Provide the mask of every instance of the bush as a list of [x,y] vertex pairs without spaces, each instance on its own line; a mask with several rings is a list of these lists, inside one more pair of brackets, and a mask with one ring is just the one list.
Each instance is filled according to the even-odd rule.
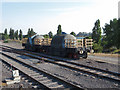
[[93,46],[94,52],[101,53],[103,49],[103,48],[100,44],[94,43]]
[[120,54],[120,49],[117,49],[112,52],[114,54],[118,53],[116,54]]
[[8,40],[4,40],[3,43],[8,43]]

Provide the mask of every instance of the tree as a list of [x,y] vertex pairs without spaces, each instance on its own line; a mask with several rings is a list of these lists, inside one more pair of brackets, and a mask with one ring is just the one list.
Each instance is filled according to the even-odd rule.
[[101,37],[102,39],[101,33],[100,20],[98,19],[95,23],[95,25],[92,30],[92,35],[93,43],[93,47],[96,53],[97,52],[102,52],[102,48],[103,49],[101,45]]
[[7,29],[5,29],[4,34],[4,39],[8,39],[9,37],[7,33]]
[[14,39],[14,31],[11,27],[10,30],[10,31],[9,35],[10,39]]
[[7,29],[5,29],[4,34],[7,35]]
[[18,30],[16,30],[15,33],[15,39],[18,40]]
[[75,32],[72,31],[70,34],[74,36],[76,36]]
[[117,20],[116,18],[112,20],[110,20],[110,24],[108,24],[106,23],[103,29],[105,36],[105,37],[104,41],[107,42],[105,47],[108,49],[112,47],[115,47],[120,48],[120,42],[119,44],[120,38],[120,20]]
[[27,33],[28,37],[30,37],[36,34],[33,30],[33,28],[30,29],[29,27],[28,31],[28,35]]
[[62,32],[61,25],[58,25],[57,35],[58,34],[62,34]]
[[35,35],[36,34],[33,30],[33,28],[31,28],[31,36]]
[[101,53],[103,49],[103,48],[100,44],[96,43],[93,43],[94,52],[97,52]]
[[5,34],[4,33],[0,33],[0,40],[5,40]]
[[95,43],[99,43],[100,45],[101,41],[101,33],[100,20],[98,19],[95,23],[95,25],[93,29],[92,30],[92,38]]
[[50,31],[48,34],[50,38],[53,38],[53,33]]
[[28,34],[27,32],[28,37],[31,37],[30,30],[31,32],[30,27],[28,30]]
[[46,34],[42,36],[45,38],[49,38],[49,36],[50,35]]
[[23,37],[22,33],[22,30],[20,29],[19,34],[19,38],[21,41]]
[[118,19],[117,28],[118,26],[117,31],[117,41],[116,39],[117,44],[117,48],[120,49],[120,18]]

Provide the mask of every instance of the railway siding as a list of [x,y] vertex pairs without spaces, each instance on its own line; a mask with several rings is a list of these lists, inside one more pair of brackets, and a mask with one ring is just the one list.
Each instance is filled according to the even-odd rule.
[[[31,74],[29,74],[29,72],[33,72],[28,69],[28,67],[25,67],[18,64],[19,64],[13,61],[8,60],[7,62],[11,64],[14,64],[16,68],[19,68],[20,69],[20,71],[22,71],[24,72],[30,76],[31,76]],[[60,82],[63,82],[64,80],[57,78],[55,75],[48,74],[45,70],[44,73],[52,76],[51,77],[57,78]],[[55,87],[56,88],[56,87],[59,87],[63,85],[57,85],[55,86],[53,85],[53,86],[51,86],[50,84],[47,84],[48,85],[47,88],[52,88],[52,87],[54,88]],[[70,86],[75,88],[74,84],[71,83],[71,84],[66,81],[64,82],[65,83],[71,86]],[[41,83],[40,80],[38,80],[39,79],[33,76],[32,78],[35,80],[39,81]],[[34,66],[30,66],[33,67],[34,69],[37,69],[39,71],[37,67]],[[44,79],[48,79],[46,77],[41,78],[41,80],[43,79],[44,80]],[[79,86],[76,86],[76,88],[81,88],[82,89],[82,87]],[[24,63],[26,63],[26,65],[25,66],[28,65],[28,62],[27,63],[25,62]],[[55,84],[55,82],[51,84]],[[5,61],[6,59],[4,59]],[[26,71],[28,71],[26,72]],[[67,87],[65,86],[65,87]],[[24,69],[24,70],[23,70]],[[43,71],[42,72],[43,72]],[[37,74],[37,73],[36,73]],[[35,75],[35,74],[34,74]],[[57,83],[56,83],[57,84]]]
[[[16,57],[16,54],[13,55],[17,58],[21,58],[22,61],[23,56],[19,55]],[[83,74],[86,78],[89,77],[85,74]],[[30,60],[31,61],[33,59],[29,58],[28,62]],[[77,76],[80,75],[82,75],[82,72],[81,74],[76,74]],[[91,76],[91,78],[96,79],[95,77]],[[27,61],[27,59],[25,59],[25,55],[24,57],[25,61]],[[83,78],[85,79],[82,79],[86,81],[87,79]],[[40,64],[43,65],[45,68],[44,64]],[[37,66],[38,68],[38,65],[34,65]],[[100,80],[99,83],[101,82]],[[35,60],[37,60],[36,58]],[[57,75],[56,73],[55,75]],[[10,53],[9,52],[9,54],[10,54]],[[11,55],[12,57],[12,54]],[[32,63],[31,64],[32,66]],[[47,66],[46,65],[46,67],[47,67]],[[80,76],[80,77],[81,77],[82,76]],[[88,80],[88,81],[89,81],[90,80]],[[98,80],[97,79],[97,81],[98,81]],[[82,82],[83,82],[83,81],[82,80]],[[103,83],[103,82],[102,81],[102,83]],[[108,82],[107,81],[107,83],[108,83]],[[77,83],[76,82],[76,84],[77,84]],[[99,84],[98,83],[98,85],[99,85]],[[104,87],[105,87],[105,86],[104,85]]]
[[[117,65],[110,63],[104,62],[103,58],[100,62],[98,60],[94,59],[95,60],[88,58],[88,59],[85,59],[73,60],[70,59],[69,61],[82,64],[85,65],[98,68],[105,70],[116,72],[119,72],[120,74],[119,70],[120,71],[119,69],[118,71],[119,65],[115,64]],[[8,43],[2,43],[1,46],[2,44],[4,48],[4,45],[9,47],[13,47],[11,48],[22,50],[23,48],[20,43],[15,42],[12,42]],[[64,58],[60,58],[55,56],[51,56],[47,55],[38,53],[40,54],[38,55],[42,55],[46,57],[47,56],[48,57],[52,57],[65,60]],[[89,57],[89,55],[87,56]],[[108,59],[107,61],[109,61]]]
[[[76,70],[88,73],[94,75],[98,77],[98,76],[104,78],[106,78],[117,81],[119,82],[120,80],[118,76],[120,75],[119,73],[108,71],[103,70],[91,67],[89,67],[79,64],[71,62],[70,62],[63,60],[62,61],[64,62],[52,62],[55,60],[49,59],[48,61],[48,58],[44,58],[42,59],[48,62],[54,63],[58,65],[60,65],[71,68],[75,70]],[[41,60],[42,58],[42,57],[34,55],[28,54],[28,53],[24,55],[26,55],[31,57],[36,58]],[[80,67],[77,66],[78,64],[79,66]],[[92,71],[90,70],[93,69]],[[100,71],[95,71],[98,70]],[[82,65],[82,69],[81,67]],[[89,69],[90,68],[92,69]]]
[[[62,62],[58,61],[60,62],[53,62],[52,59],[49,59],[51,63],[55,63],[55,64],[67,67],[68,67],[72,69],[80,71],[94,75],[98,77],[99,75],[99,77],[106,78],[117,81],[118,83],[120,81],[120,77],[119,79],[120,73],[110,72],[111,71],[100,70],[96,68],[84,66],[85,65],[80,66],[80,64],[78,64],[70,62],[65,62],[67,61]],[[43,58],[38,56],[33,55],[35,58],[41,59]],[[45,59],[42,60],[45,60],[49,62],[48,59],[45,58]],[[32,57],[32,55],[29,56]],[[27,53],[27,55],[28,55],[28,54]],[[66,66],[66,65],[67,65],[68,66]],[[77,67],[77,65],[78,65],[78,66]],[[92,69],[94,70],[91,70]],[[98,70],[99,70],[99,71],[98,72]]]

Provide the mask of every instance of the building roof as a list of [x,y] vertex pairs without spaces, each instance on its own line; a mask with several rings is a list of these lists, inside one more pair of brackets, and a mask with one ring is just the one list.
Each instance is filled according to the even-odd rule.
[[84,39],[86,37],[76,37],[76,39]]

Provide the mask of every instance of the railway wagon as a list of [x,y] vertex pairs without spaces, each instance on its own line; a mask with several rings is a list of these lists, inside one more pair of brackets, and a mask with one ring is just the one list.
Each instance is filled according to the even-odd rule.
[[66,34],[62,34],[60,35],[56,35],[51,39],[46,39],[42,36],[38,35],[36,35],[32,37],[27,39],[26,42],[25,42],[21,45],[25,46],[25,48],[26,50],[35,51],[47,54],[52,55],[63,57],[65,57],[77,59],[81,57],[86,58],[87,58],[87,52],[84,46],[84,48],[77,48],[77,44],[76,37],[72,36],[74,35]]

